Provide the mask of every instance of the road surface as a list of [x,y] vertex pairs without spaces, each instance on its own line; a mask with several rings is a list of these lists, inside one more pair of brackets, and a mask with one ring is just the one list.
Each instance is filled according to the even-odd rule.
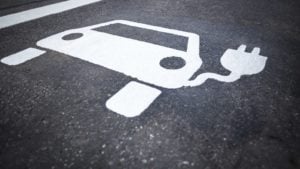
[[[246,1],[218,0],[105,0],[98,2],[0,29],[0,59],[31,47],[47,51],[43,55],[15,67],[0,63],[0,169],[60,169],[64,168],[97,169],[256,169],[295,169],[300,167],[300,101],[299,78],[300,28],[299,1],[288,0],[284,1],[275,0],[271,1],[259,0]],[[112,111],[106,107],[106,101],[127,84],[136,79],[119,72],[75,58],[61,52],[38,47],[35,42],[63,31],[102,23],[113,20],[125,20],[194,33],[200,35],[200,55],[203,62],[196,75],[208,72],[213,72],[227,76],[230,72],[221,65],[220,58],[227,49],[236,49],[242,44],[246,44],[248,53],[255,47],[260,47],[260,54],[268,57],[264,70],[255,75],[243,76],[235,82],[227,83],[209,79],[201,86],[172,89],[156,87],[162,92],[141,115],[131,118],[126,117]],[[155,35],[118,27],[112,27],[103,31],[120,36],[130,36],[142,41],[148,41],[180,50],[186,49],[186,38],[164,36],[161,32]],[[0,5],[0,17],[60,2],[60,0],[37,1],[31,0],[1,0]],[[168,66],[175,66],[180,63],[175,62]]]

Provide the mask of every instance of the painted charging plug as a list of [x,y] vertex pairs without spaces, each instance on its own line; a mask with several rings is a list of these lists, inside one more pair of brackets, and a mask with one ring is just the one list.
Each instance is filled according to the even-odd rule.
[[223,82],[233,82],[241,78],[241,76],[246,75],[251,75],[259,73],[264,69],[267,59],[267,57],[260,55],[260,48],[256,47],[253,49],[251,53],[249,53],[245,52],[246,48],[246,45],[241,45],[237,50],[231,49],[227,49],[221,58],[221,62],[222,66],[232,72],[227,76],[226,76],[214,73],[204,73],[199,75],[193,80],[187,82],[184,86],[191,87],[199,86],[209,79],[212,79]]
[[[221,64],[227,69],[232,72],[227,76],[212,73],[205,73],[201,74],[193,80],[189,80],[201,66],[202,62],[199,51],[200,47],[200,38],[198,34],[187,32],[123,20],[115,20],[82,28],[68,30],[45,38],[37,42],[38,47],[55,51],[116,71],[136,79],[135,81],[130,82],[121,89],[106,102],[106,107],[112,111],[127,117],[134,117],[139,115],[148,108],[151,104],[162,92],[159,88],[176,89],[183,87],[193,87],[201,85],[208,79],[213,79],[224,82],[234,82],[244,75],[250,75],[259,73],[264,69],[267,58],[263,56],[259,55],[260,49],[255,47],[251,53],[245,53],[246,45],[241,45],[238,50],[228,49],[221,58]],[[132,27],[180,36],[188,38],[187,50],[183,51],[151,43],[98,31],[98,28],[108,26],[115,24],[120,24]],[[18,65],[45,53],[46,51],[34,48],[27,49],[2,59],[1,62],[8,65]],[[180,60],[183,64],[178,67],[168,68],[163,66],[163,62],[169,59],[175,59]]]

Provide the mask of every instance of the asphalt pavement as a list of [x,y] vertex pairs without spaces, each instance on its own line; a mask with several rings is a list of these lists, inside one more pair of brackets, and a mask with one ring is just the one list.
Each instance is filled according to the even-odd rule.
[[[0,169],[59,169],[63,168],[86,169],[293,169],[300,168],[300,82],[299,59],[300,47],[300,2],[292,0],[254,0],[250,1],[218,0],[104,0],[99,2],[12,26],[0,30],[0,59],[30,47],[46,50],[46,54],[16,66],[11,66],[0,63]],[[209,79],[201,86],[170,89],[149,84],[162,92],[140,116],[129,118],[112,111],[106,107],[106,101],[131,81],[140,81],[135,78],[99,65],[93,64],[57,51],[41,48],[36,44],[40,40],[63,31],[107,22],[114,20],[125,20],[198,34],[200,38],[200,56],[203,62],[199,70],[195,73],[194,77],[206,72],[213,72],[227,76],[229,71],[221,65],[220,58],[227,49],[236,49],[242,44],[248,45],[246,51],[250,52],[255,47],[260,47],[262,56],[268,57],[264,70],[257,74],[242,76],[239,80],[229,83]],[[97,30],[111,34],[130,38],[180,50],[186,50],[187,39],[182,37],[171,37],[167,34],[141,30],[134,31],[127,27],[116,26]],[[60,2],[59,0],[0,0],[0,17],[14,13]],[[181,66],[178,61],[165,66]]]

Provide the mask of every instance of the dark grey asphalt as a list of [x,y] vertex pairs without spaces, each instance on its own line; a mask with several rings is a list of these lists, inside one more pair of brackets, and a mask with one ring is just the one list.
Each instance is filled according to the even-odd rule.
[[[211,71],[223,74],[229,74],[218,61],[227,48],[236,48],[241,44],[247,44],[250,50],[256,46],[261,47],[261,54],[269,57],[265,70],[257,75],[242,77],[239,81],[232,83],[223,83],[211,80],[198,87],[172,90],[162,89],[162,94],[141,116],[134,118],[126,118],[108,110],[105,106],[106,100],[133,79],[116,72],[52,51],[43,56],[21,65],[12,67],[0,64],[0,169],[59,169],[63,168],[96,169],[248,169],[300,169],[300,99],[299,81],[300,25],[300,1],[260,0],[245,1],[224,0],[142,0],[105,0],[98,3],[59,14],[0,30],[0,58],[29,47],[34,47],[38,40],[65,30],[83,27],[117,19],[123,19],[196,33],[201,36],[201,57],[204,63],[198,73]],[[45,1],[29,3],[33,0],[24,1],[28,5],[20,5],[21,1],[4,1],[0,2],[0,16],[10,13],[59,1]],[[177,45],[174,41],[167,39],[161,43]]]

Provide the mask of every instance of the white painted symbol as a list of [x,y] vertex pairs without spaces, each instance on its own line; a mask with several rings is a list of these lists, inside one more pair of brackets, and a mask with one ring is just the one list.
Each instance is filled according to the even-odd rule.
[[[60,52],[107,68],[119,72],[137,79],[145,84],[134,82],[129,83],[116,94],[107,101],[106,106],[111,110],[127,117],[134,117],[140,115],[162,92],[158,89],[145,85],[150,84],[159,87],[171,89],[175,89],[183,87],[192,87],[201,85],[208,79],[213,79],[224,82],[234,82],[244,75],[250,75],[259,73],[264,69],[267,58],[263,56],[259,55],[260,49],[255,47],[251,53],[245,53],[246,45],[241,45],[238,50],[228,49],[221,58],[221,64],[227,69],[231,71],[230,75],[226,76],[213,73],[204,73],[199,75],[194,80],[190,80],[194,73],[199,69],[202,64],[199,51],[200,39],[199,35],[192,33],[171,29],[148,25],[124,20],[116,20],[108,22],[82,28],[65,31],[41,40],[37,42],[37,46]],[[102,32],[94,30],[97,28],[108,26],[113,24],[121,24],[144,29],[186,37],[188,38],[187,50],[183,51],[146,42]],[[167,58],[175,58],[180,59],[184,63],[181,67],[170,69],[161,66],[161,62]],[[5,58],[1,60],[3,63],[10,64],[2,60],[10,60]]]
[[255,47],[251,53],[246,53],[245,51],[246,47],[245,45],[241,45],[238,49],[239,50],[229,49],[225,52],[221,58],[221,65],[232,72],[227,76],[225,76],[213,73],[204,73],[197,76],[194,80],[188,81],[186,82],[184,86],[190,86],[188,87],[198,86],[202,84],[208,79],[214,79],[223,82],[233,82],[239,79],[240,79],[241,76],[246,75],[251,75],[256,74],[260,72],[264,69],[267,59],[268,58],[260,55],[259,56],[260,48]]
[[[186,32],[163,28],[144,24],[121,20],[116,20],[114,21],[108,22],[79,29],[70,30],[54,35],[42,40],[38,41],[37,45],[41,47],[50,49],[108,68],[138,79],[144,82],[156,85],[161,87],[173,89],[182,87],[185,82],[200,68],[202,62],[199,56],[199,36],[195,34]],[[122,24],[134,27],[153,30],[160,32],[168,33],[183,36],[189,38],[186,52],[166,47],[119,36],[97,31],[94,29],[111,25],[114,24]],[[166,69],[160,66],[160,62],[163,58],[174,56],[182,58],[185,62],[185,66],[179,69]],[[72,35],[77,38],[74,40],[63,40]]]

